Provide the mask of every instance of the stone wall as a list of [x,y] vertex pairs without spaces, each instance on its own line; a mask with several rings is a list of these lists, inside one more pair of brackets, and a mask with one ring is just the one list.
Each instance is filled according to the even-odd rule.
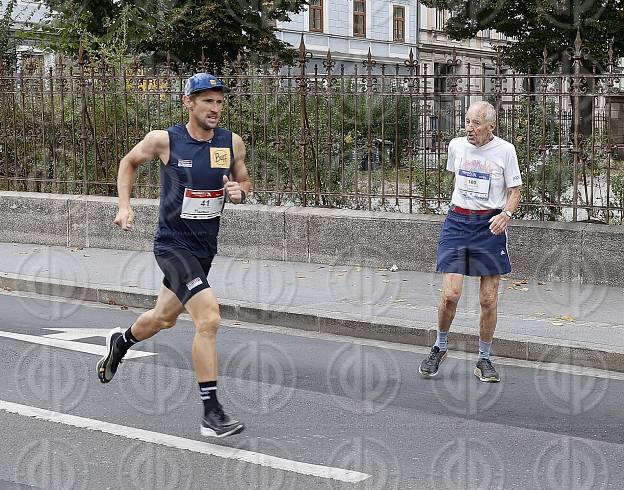
[[[437,239],[444,216],[419,215],[312,208],[228,205],[222,219],[218,253],[229,256],[329,264],[359,265],[388,268],[395,264],[401,269],[429,272],[434,270]],[[136,214],[134,231],[124,233],[113,224],[117,207],[115,198],[28,193],[0,192],[1,241],[9,242],[136,250],[151,250],[157,221],[158,201],[135,199],[132,204]],[[624,287],[623,251],[624,247],[624,227],[593,224],[526,221],[512,221],[509,231],[509,251],[514,269],[513,276],[520,278],[606,285]]]

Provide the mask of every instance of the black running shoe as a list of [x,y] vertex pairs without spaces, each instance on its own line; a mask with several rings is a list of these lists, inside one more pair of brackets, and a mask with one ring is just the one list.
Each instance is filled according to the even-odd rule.
[[205,437],[224,437],[244,431],[244,424],[236,420],[234,420],[224,413],[221,405],[219,404],[216,408],[209,411],[203,418],[201,426],[201,435]]
[[491,363],[490,359],[479,359],[477,363],[475,368],[474,373],[482,382],[491,382],[493,383],[501,381],[499,375]]
[[431,350],[429,355],[421,363],[419,369],[419,373],[424,376],[428,377],[432,377],[436,375],[441,364],[446,358],[447,354],[447,350],[441,351],[439,347],[434,345]]
[[116,345],[116,341],[122,334],[122,330],[118,327],[111,330],[107,336],[106,343],[108,350],[107,355],[100,359],[97,364],[97,371],[99,379],[103,383],[107,383],[111,381],[117,371],[118,367],[126,353],[121,351]]

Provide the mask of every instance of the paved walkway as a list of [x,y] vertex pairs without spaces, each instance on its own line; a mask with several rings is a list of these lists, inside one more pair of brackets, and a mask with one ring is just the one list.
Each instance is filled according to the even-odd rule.
[[[359,267],[240,259],[218,256],[215,261],[208,279],[222,303],[269,310],[274,309],[358,322],[375,325],[397,325],[429,332],[423,343],[427,345],[435,328],[441,278],[438,274]],[[500,290],[499,319],[496,335],[500,348],[504,340],[540,343],[622,353],[622,371],[624,368],[624,289],[601,286],[509,280],[502,281]],[[98,249],[82,249],[21,244],[0,243],[0,278],[12,277],[14,289],[20,289],[18,280],[65,281],[93,288],[107,288],[111,290],[140,291],[151,296],[158,290],[162,276],[151,253]],[[467,279],[453,329],[460,338],[462,333],[472,337],[478,335],[478,280]],[[373,337],[383,339],[385,330],[381,329]],[[387,340],[397,340],[391,334]]]

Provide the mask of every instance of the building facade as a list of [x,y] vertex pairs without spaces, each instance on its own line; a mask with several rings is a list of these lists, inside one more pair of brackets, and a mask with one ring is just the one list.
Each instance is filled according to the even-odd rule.
[[[323,63],[329,49],[337,65],[334,72],[344,68],[345,73],[352,74],[355,68],[361,74],[365,69],[363,64],[369,53],[376,64],[373,70],[377,75],[382,64],[387,66],[386,73],[392,74],[396,65],[404,72],[411,53],[416,64],[415,72],[426,76],[427,91],[432,97],[432,115],[428,124],[430,131],[444,131],[461,125],[468,106],[472,100],[466,95],[466,83],[470,84],[469,94],[491,93],[493,88],[492,76],[496,73],[497,48],[510,41],[494,31],[480,32],[475,39],[456,41],[449,38],[443,31],[449,14],[445,11],[428,8],[418,0],[311,0],[306,10],[292,17],[290,22],[277,23],[277,37],[298,48],[302,37],[308,52],[312,55],[306,69],[311,72],[316,67],[321,74],[325,69]],[[460,90],[454,90],[453,83],[463,84]],[[470,71],[471,79],[466,76]]]
[[[36,47],[36,43],[25,36],[21,36],[17,41],[15,49],[15,54],[20,71],[26,74],[37,73],[42,69],[53,65],[54,59],[54,55],[46,52]],[[28,32],[29,25],[42,23],[48,12],[42,2],[25,0],[21,0],[16,2],[11,15],[12,21],[11,30],[12,34],[19,32]],[[8,3],[7,0],[0,0],[0,16],[5,15]]]
[[307,50],[313,54],[312,62],[322,60],[330,49],[334,60],[347,65],[366,59],[370,50],[372,57],[379,63],[393,64],[408,57],[411,49],[416,55],[418,40],[419,10],[415,1],[411,0],[311,0],[305,11],[292,16],[290,22],[278,22],[276,35],[282,40],[297,47],[303,37]]
[[334,59],[346,62],[356,62],[365,60],[370,50],[373,59],[379,63],[392,64],[401,63],[409,57],[410,50],[421,65],[427,64],[431,74],[436,63],[446,62],[454,49],[459,58],[476,66],[486,65],[491,66],[496,56],[496,47],[508,41],[494,31],[483,32],[475,39],[460,41],[451,40],[442,32],[449,13],[426,7],[418,0],[311,0],[306,9],[300,13],[292,16],[290,22],[277,22],[277,37],[297,48],[302,37],[314,60],[322,60],[330,49]]

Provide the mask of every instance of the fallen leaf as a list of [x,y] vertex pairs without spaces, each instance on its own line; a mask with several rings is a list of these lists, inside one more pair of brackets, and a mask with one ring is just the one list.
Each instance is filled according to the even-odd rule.
[[559,319],[562,320],[569,322],[575,322],[576,319],[574,317],[567,315],[563,315],[565,316],[560,316]]
[[539,281],[536,283],[539,285],[545,285],[545,282]]
[[235,325],[241,325],[241,322],[239,321],[233,321],[232,324]]
[[309,278],[306,276],[301,274],[297,274],[296,277],[299,278]]
[[345,275],[342,273],[336,273],[336,276],[339,277]]
[[113,299],[109,299],[107,303],[110,305],[117,305],[116,301]]
[[355,268],[356,273],[357,272],[359,272],[363,269],[362,268],[358,266],[358,267]]
[[13,290],[12,288],[8,287],[3,287],[3,290],[8,292],[12,292]]
[[126,305],[121,305],[120,308],[122,310],[128,310],[128,306]]

